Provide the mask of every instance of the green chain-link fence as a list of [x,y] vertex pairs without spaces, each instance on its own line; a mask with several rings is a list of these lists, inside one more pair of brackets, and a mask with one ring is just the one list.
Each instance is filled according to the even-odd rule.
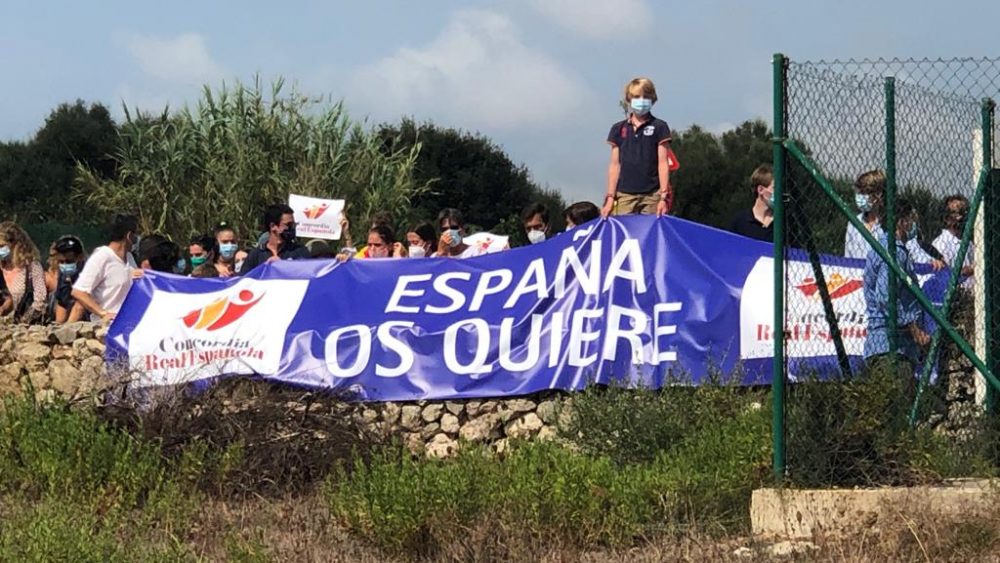
[[[1000,59],[890,60],[795,62],[777,54],[774,61],[775,161],[775,280],[775,327],[783,327],[784,336],[775,339],[775,473],[785,475],[784,420],[785,382],[814,377],[858,377],[867,372],[866,351],[888,351],[888,361],[907,370],[906,352],[915,358],[909,423],[929,424],[958,433],[967,419],[992,404],[997,360],[993,278],[1000,274],[996,251],[1000,246],[1000,229],[993,227],[1000,215],[1000,185],[993,170],[994,140],[1000,132],[993,117],[993,99],[1000,99]],[[869,302],[884,302],[885,326],[903,326],[912,316],[915,300],[923,320],[917,323],[932,340],[926,343],[919,330],[877,331],[878,321],[870,318]],[[918,239],[898,241],[896,226],[906,226],[913,216],[897,217],[911,207],[917,213]],[[904,283],[909,268],[899,257],[912,259],[918,283]],[[888,271],[888,283],[881,289],[872,284],[880,271]],[[866,284],[865,260],[881,264],[869,270]],[[906,253],[886,252],[898,244]]]

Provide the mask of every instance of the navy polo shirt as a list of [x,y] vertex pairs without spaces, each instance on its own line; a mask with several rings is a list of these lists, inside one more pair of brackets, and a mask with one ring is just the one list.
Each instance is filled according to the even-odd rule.
[[666,122],[648,114],[648,119],[636,129],[627,118],[613,125],[608,135],[607,142],[619,148],[620,170],[617,187],[618,193],[635,194],[646,194],[659,189],[658,166],[658,146],[671,140],[670,128]]

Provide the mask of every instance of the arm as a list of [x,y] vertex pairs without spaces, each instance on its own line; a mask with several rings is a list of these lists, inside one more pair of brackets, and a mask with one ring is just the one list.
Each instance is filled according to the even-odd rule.
[[79,306],[99,317],[109,320],[113,319],[114,315],[105,310],[96,302],[91,293],[102,282],[104,269],[108,258],[106,252],[95,252],[85,264],[71,291],[71,295]]
[[59,303],[56,303],[54,310],[54,324],[63,324],[67,322],[69,317],[69,311]]
[[658,146],[657,152],[658,164],[659,193],[660,199],[657,205],[657,215],[662,216],[670,212],[672,205],[673,196],[669,182],[669,154],[667,142],[661,142]]
[[616,144],[611,146],[611,155],[608,169],[607,190],[601,213],[602,218],[607,218],[613,209],[617,192],[617,187],[620,174],[620,157],[619,148]]
[[0,316],[7,315],[14,309],[12,297],[7,293],[0,293]]
[[46,310],[48,291],[46,286],[45,273],[40,264],[34,262],[31,267],[31,279],[33,290],[33,299],[32,310],[39,314],[43,314]]
[[79,289],[74,288],[72,291],[72,295],[78,304],[88,311],[98,316],[107,321],[114,320],[115,313],[104,310],[94,299],[90,294]]

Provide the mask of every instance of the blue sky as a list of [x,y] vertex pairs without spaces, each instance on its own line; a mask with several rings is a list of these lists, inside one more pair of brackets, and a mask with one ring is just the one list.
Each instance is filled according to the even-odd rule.
[[770,56],[776,50],[800,60],[845,58],[999,56],[1000,2],[850,1],[835,2],[592,0],[407,1],[369,0],[362,2],[175,2],[4,2],[0,10],[0,67],[4,87],[0,96],[0,139],[27,139],[56,104],[77,99],[105,102],[119,117],[122,102],[148,110],[196,99],[201,84],[282,76],[305,92],[344,100],[352,115],[378,122],[406,116],[484,133],[503,147],[515,161],[526,165],[539,183],[560,190],[569,200],[601,198],[607,157],[604,138],[611,123],[621,117],[617,105],[622,85],[635,75],[648,75],[657,83],[660,101],[653,111],[679,130],[696,123],[716,132],[755,116],[770,119]]

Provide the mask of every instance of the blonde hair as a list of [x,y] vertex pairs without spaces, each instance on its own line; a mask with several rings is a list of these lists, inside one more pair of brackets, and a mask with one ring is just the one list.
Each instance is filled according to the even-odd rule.
[[887,180],[885,173],[879,169],[875,169],[861,174],[857,179],[854,187],[860,191],[873,192],[884,192]]
[[643,77],[637,77],[628,82],[624,88],[624,100],[627,102],[639,95],[650,98],[653,102],[657,101],[656,89],[653,83],[649,78]]
[[22,228],[12,221],[5,221],[0,224],[0,246],[9,245],[11,252],[11,262],[15,268],[27,268],[34,262],[40,261],[40,253],[28,234]]

